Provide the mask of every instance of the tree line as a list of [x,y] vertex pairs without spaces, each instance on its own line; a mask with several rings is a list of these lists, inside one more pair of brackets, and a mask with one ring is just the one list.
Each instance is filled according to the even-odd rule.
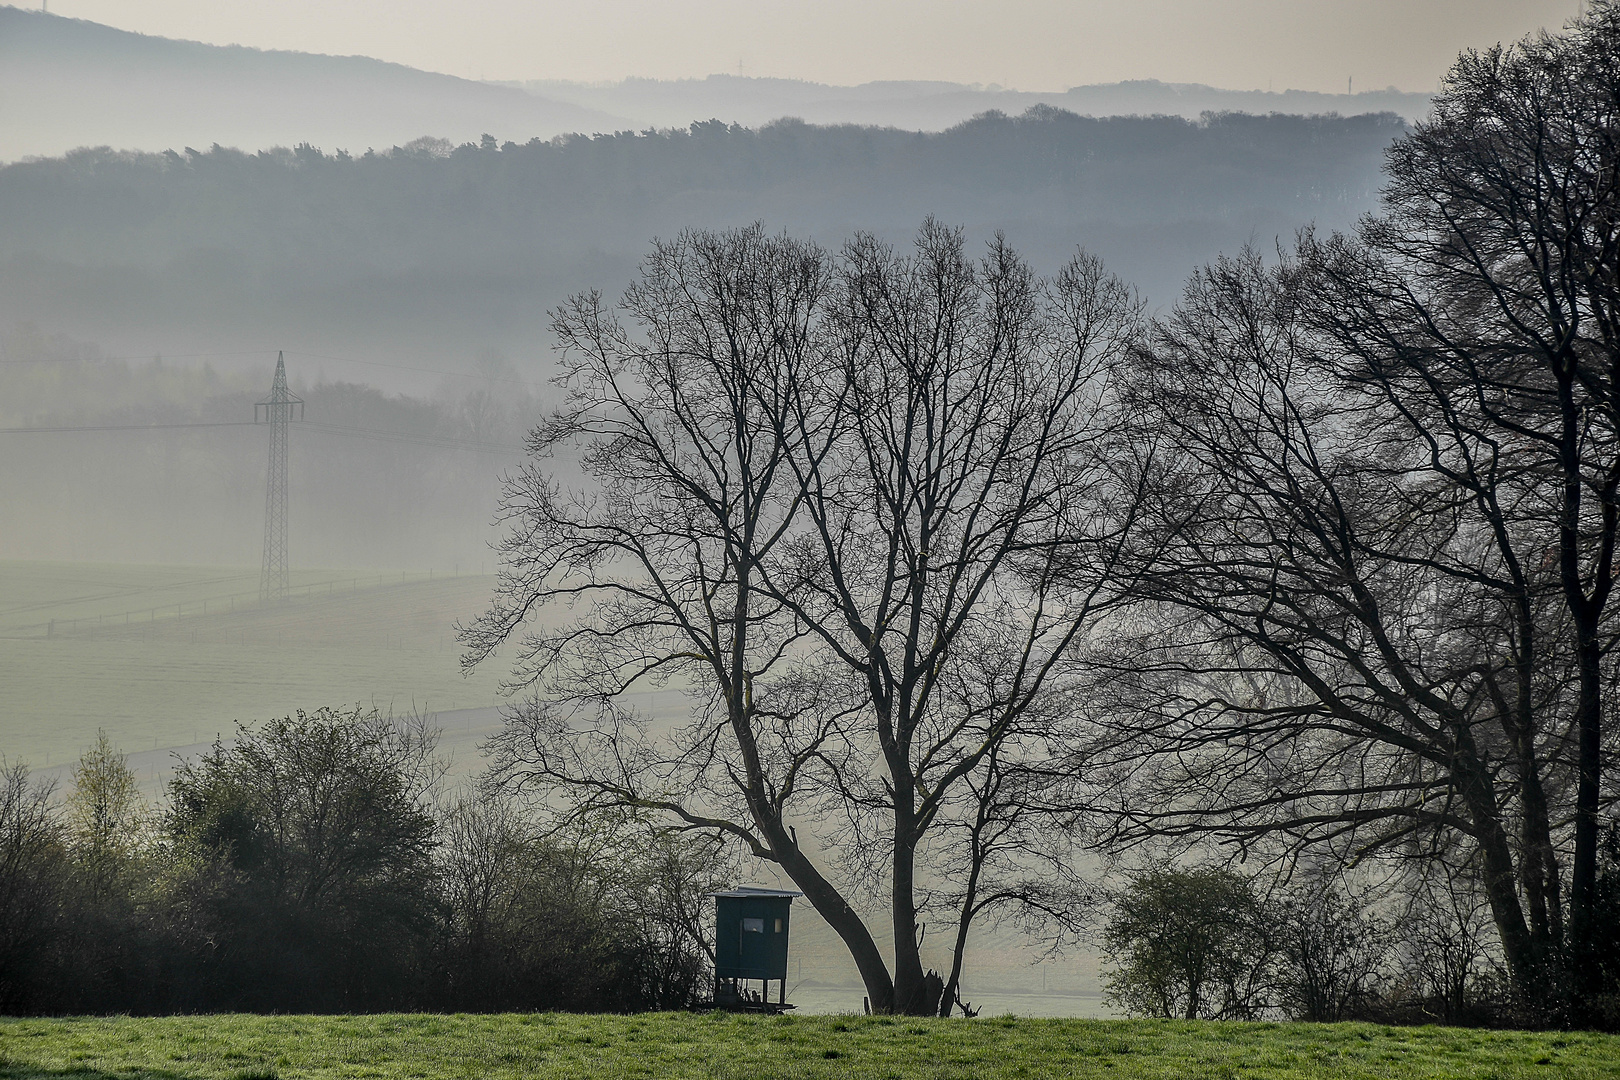
[[[876,1010],[928,1014],[957,1009],[969,931],[988,920],[1021,921],[1059,946],[1084,930],[1099,898],[1073,871],[1079,847],[1293,867],[1323,862],[1348,879],[1376,868],[1414,889],[1442,878],[1488,912],[1488,956],[1521,1023],[1615,1023],[1619,986],[1602,837],[1612,826],[1616,542],[1620,525],[1620,5],[1596,2],[1565,31],[1461,57],[1426,120],[1389,150],[1382,211],[1346,234],[1305,231],[1270,259],[1252,251],[1205,266],[1159,317],[1085,252],[1045,279],[1000,238],[974,259],[960,232],[927,221],[909,252],[860,234],[835,251],[759,228],[690,233],[656,244],[618,305],[582,293],[555,314],[568,401],[530,437],[531,463],[507,484],[501,585],[488,613],[462,630],[470,665],[510,648],[518,703],[493,748],[501,782],[568,801],[576,813],[647,811],[678,830],[727,838],[788,874],[851,950]],[[686,727],[652,727],[626,705],[626,692],[652,684],[687,689],[701,702]],[[546,455],[579,446],[591,485],[563,486]],[[922,963],[924,926],[944,927],[954,943],[942,974]],[[883,912],[889,949],[881,949],[861,912]]]
[[146,261],[168,258],[192,246],[236,247],[251,230],[261,256],[276,262],[320,256],[381,269],[406,258],[414,266],[510,253],[563,231],[596,229],[618,214],[640,218],[647,205],[719,191],[746,198],[787,186],[789,199],[823,199],[831,190],[882,208],[882,186],[899,185],[1025,202],[1055,190],[1083,203],[1088,216],[1127,222],[1220,215],[1235,207],[1287,204],[1321,216],[1341,203],[1359,209],[1378,188],[1378,155],[1406,126],[1394,113],[1336,116],[1208,114],[1197,122],[1169,116],[1091,117],[1037,105],[1018,117],[990,111],[939,134],[850,125],[818,126],[787,118],[756,129],[709,119],[680,128],[499,142],[492,136],[460,145],[427,136],[400,147],[359,150],[303,145],[249,151],[216,145],[143,152],[90,148],[0,167],[0,241],[8,251],[58,255],[86,243],[117,245],[107,253]]
[[1275,866],[1249,871],[1241,866],[1161,864],[1124,876],[1094,934],[1110,967],[1104,979],[1105,1001],[1129,1014],[1162,1018],[1311,1021],[1530,1027],[1581,1023],[1611,1029],[1615,1026],[1613,969],[1620,942],[1620,834],[1611,829],[1604,846],[1598,898],[1599,928],[1595,947],[1608,989],[1585,1001],[1578,1017],[1555,1002],[1526,1000],[1505,968],[1489,910],[1470,868],[1415,861],[1350,871],[1324,858],[1280,874]]
[[989,113],[941,134],[781,121],[756,130],[705,120],[682,129],[456,144],[428,137],[394,148],[181,146],[152,154],[86,147],[56,158],[0,167],[0,324],[28,320],[130,352],[127,341],[171,341],[175,350],[274,340],[291,332],[329,352],[435,367],[487,345],[521,359],[544,356],[545,314],[585,280],[628,282],[647,238],[696,224],[731,225],[758,219],[834,237],[857,223],[895,239],[907,235],[925,213],[1006,228],[1040,247],[1039,257],[1056,266],[1082,232],[1125,259],[1141,285],[1158,296],[1171,296],[1187,269],[1224,244],[1289,231],[1308,218],[1347,224],[1376,198],[1381,152],[1405,127],[1393,114],[1340,117],[1213,115],[1197,122],[1174,117],[1090,118],[1043,107],[1018,117]]
[[0,773],[0,1014],[258,1012],[629,1010],[682,1007],[707,991],[708,940],[700,931],[705,891],[719,885],[726,865],[714,844],[664,835],[631,816],[570,830],[545,829],[517,802],[486,791],[446,791],[431,732],[420,720],[326,709],[258,725],[179,768],[160,807],[144,804],[126,761],[105,736],[80,759],[65,800],[14,765]]

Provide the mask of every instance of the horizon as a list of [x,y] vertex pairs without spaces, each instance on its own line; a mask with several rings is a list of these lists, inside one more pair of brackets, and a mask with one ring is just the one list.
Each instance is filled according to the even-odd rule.
[[1059,94],[1080,90],[1139,85],[1199,89],[1240,94],[1300,94],[1330,96],[1350,96],[1388,93],[1427,94],[1432,90],[1411,90],[1397,86],[1365,87],[1348,94],[1332,90],[1314,90],[1291,86],[1278,89],[1230,86],[1146,76],[1058,86],[1017,87],[991,82],[968,82],[939,78],[873,78],[858,82],[829,82],[801,76],[772,74],[745,74],[723,71],[671,76],[628,74],[615,78],[593,79],[549,78],[474,78],[362,53],[319,52],[306,49],[254,45],[241,42],[216,42],[152,33],[36,7],[5,3],[1,7],[105,28],[145,38],[224,49],[240,49],[256,53],[309,56],[340,60],[365,60],[488,85],[525,88],[554,85],[586,89],[611,89],[639,83],[665,84],[702,83],[718,80],[760,83],[785,83],[835,89],[859,89],[888,86],[922,87],[935,86],[984,92],[1004,92],[1024,94]]
[[[1540,30],[1555,31],[1582,8],[1579,0],[1433,0],[1420,6],[1383,0],[1350,7],[1325,1],[1285,4],[1272,0],[1161,0],[1135,5],[1019,0],[1012,4],[958,3],[928,19],[919,0],[888,0],[874,5],[786,3],[762,13],[729,0],[693,0],[656,4],[641,0],[581,9],[552,1],[518,7],[510,0],[480,0],[454,9],[426,0],[388,6],[361,0],[335,12],[306,0],[269,9],[238,2],[202,5],[190,0],[47,0],[41,5],[7,5],[154,37],[260,50],[371,59],[484,83],[567,83],[603,87],[638,80],[675,83],[729,75],[851,88],[877,83],[943,82],[980,89],[1048,93],[1070,88],[1146,81],[1245,92],[1345,94],[1365,90],[1432,93],[1460,50],[1511,41]],[[846,25],[864,12],[866,38],[849,38]]]

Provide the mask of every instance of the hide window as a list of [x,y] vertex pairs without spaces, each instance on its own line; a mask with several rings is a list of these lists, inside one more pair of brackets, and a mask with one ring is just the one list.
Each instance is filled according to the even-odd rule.
[[742,928],[745,933],[749,932],[760,933],[764,932],[764,918],[744,918],[742,921]]

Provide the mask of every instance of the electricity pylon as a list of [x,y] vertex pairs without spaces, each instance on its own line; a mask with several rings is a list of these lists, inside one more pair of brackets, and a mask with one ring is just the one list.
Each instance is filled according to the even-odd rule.
[[266,495],[265,528],[260,596],[265,601],[286,599],[289,587],[289,572],[287,558],[287,471],[288,424],[291,419],[302,420],[304,402],[289,393],[282,353],[278,352],[278,360],[269,399],[255,404],[255,423],[267,423],[270,427],[269,465]]

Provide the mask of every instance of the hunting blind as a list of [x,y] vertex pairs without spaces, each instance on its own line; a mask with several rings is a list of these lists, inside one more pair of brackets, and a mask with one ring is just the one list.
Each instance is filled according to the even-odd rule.
[[[720,1006],[786,1009],[785,994],[787,970],[789,918],[792,900],[803,894],[795,891],[750,887],[740,887],[713,894],[716,903],[715,1004]],[[769,995],[769,981],[778,980],[778,997],[773,1007]],[[756,979],[762,984],[757,996],[746,985]]]

